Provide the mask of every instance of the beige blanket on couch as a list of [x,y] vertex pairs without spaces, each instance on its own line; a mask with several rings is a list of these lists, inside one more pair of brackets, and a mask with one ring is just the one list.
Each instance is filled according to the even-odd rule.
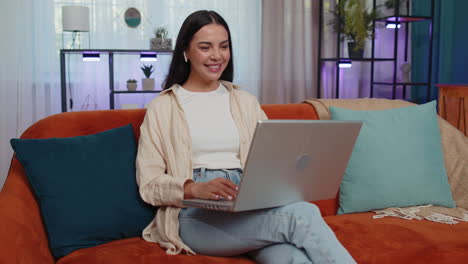
[[[468,138],[461,132],[439,116],[439,124],[447,174],[453,197],[458,208],[449,208],[427,205],[414,207],[400,208],[391,208],[375,211],[378,214],[373,218],[379,218],[387,216],[392,216],[407,219],[425,219],[437,222],[451,224],[455,224],[461,221],[468,221],[468,189]],[[332,106],[357,110],[383,110],[410,106],[415,104],[401,100],[377,99],[363,98],[365,99],[311,99],[304,101],[313,105],[317,111],[319,118],[323,120],[330,119],[330,113],[328,108]]]

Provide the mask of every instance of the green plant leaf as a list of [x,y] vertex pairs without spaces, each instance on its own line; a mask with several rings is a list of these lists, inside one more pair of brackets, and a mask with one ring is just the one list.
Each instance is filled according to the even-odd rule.
[[154,72],[153,65],[148,65],[142,64],[144,65],[140,67],[144,74],[146,78],[150,78],[151,74]]
[[365,6],[365,1],[361,0],[339,0],[333,13],[334,17],[330,23],[332,26],[334,31],[336,32],[340,31],[343,35],[341,40],[345,39],[356,43],[355,49],[362,49],[367,38],[373,38],[373,24],[378,14],[377,10],[368,10]]

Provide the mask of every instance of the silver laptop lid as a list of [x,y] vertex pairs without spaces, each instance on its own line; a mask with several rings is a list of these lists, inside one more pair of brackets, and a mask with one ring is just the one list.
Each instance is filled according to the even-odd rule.
[[240,211],[279,206],[302,200],[307,201],[314,201],[335,198],[354,145],[362,125],[360,121],[301,120],[300,120],[267,120],[259,121],[252,141],[236,201],[233,210]]

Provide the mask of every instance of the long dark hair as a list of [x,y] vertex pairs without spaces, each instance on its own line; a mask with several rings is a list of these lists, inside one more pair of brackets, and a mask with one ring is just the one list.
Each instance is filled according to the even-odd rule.
[[199,29],[208,24],[212,24],[212,23],[221,25],[227,30],[229,41],[229,46],[231,57],[226,68],[222,74],[220,79],[232,82],[234,73],[233,64],[233,53],[230,30],[226,22],[219,14],[214,11],[201,10],[193,13],[186,18],[182,25],[178,35],[171,63],[168,74],[164,82],[164,89],[169,89],[172,85],[177,84],[181,85],[187,81],[190,71],[190,63],[184,61],[183,52],[188,48],[193,37]]

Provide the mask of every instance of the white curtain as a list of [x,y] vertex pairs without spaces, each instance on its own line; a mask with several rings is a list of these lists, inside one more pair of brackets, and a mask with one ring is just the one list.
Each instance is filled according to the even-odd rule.
[[261,102],[265,104],[280,103],[295,103],[300,102],[308,98],[315,97],[317,93],[316,86],[316,77],[318,29],[319,0],[263,0],[262,41],[262,72],[261,95]]
[[55,33],[53,1],[18,0],[16,1],[0,1],[0,9],[3,13],[0,17],[0,33],[2,37],[0,44],[0,153],[0,186],[2,186],[7,173],[13,152],[9,142],[10,138],[19,136],[25,129],[36,121],[48,115],[58,112],[60,99],[57,70]]
[[[90,32],[81,34],[79,48],[106,49],[149,49],[149,42],[156,27],[165,26],[174,42],[183,20],[192,12],[202,9],[214,10],[224,17],[231,29],[235,67],[235,82],[258,97],[260,88],[260,50],[262,6],[260,0],[196,0],[167,0],[163,1],[141,0],[40,0],[17,0],[13,1],[0,1],[0,8],[3,14],[0,18],[0,31],[2,38],[0,45],[0,128],[0,187],[3,186],[13,152],[9,144],[9,139],[20,136],[26,128],[44,117],[61,112],[59,49],[70,48],[70,34],[62,34],[61,9],[63,5],[78,5],[90,7]],[[67,59],[67,76],[74,102],[72,111],[102,109],[109,109],[108,80],[108,72],[106,56],[102,56],[99,63],[82,62],[78,55],[69,55]],[[140,80],[143,76],[138,58],[120,56],[115,58],[115,89],[124,89],[127,78]],[[116,108],[120,108],[122,104],[135,103],[143,107],[155,94],[116,96]],[[122,16],[128,7],[136,7],[142,14],[141,24],[136,28],[127,27]],[[170,56],[161,56],[156,64],[155,78],[158,86],[166,74]]]

